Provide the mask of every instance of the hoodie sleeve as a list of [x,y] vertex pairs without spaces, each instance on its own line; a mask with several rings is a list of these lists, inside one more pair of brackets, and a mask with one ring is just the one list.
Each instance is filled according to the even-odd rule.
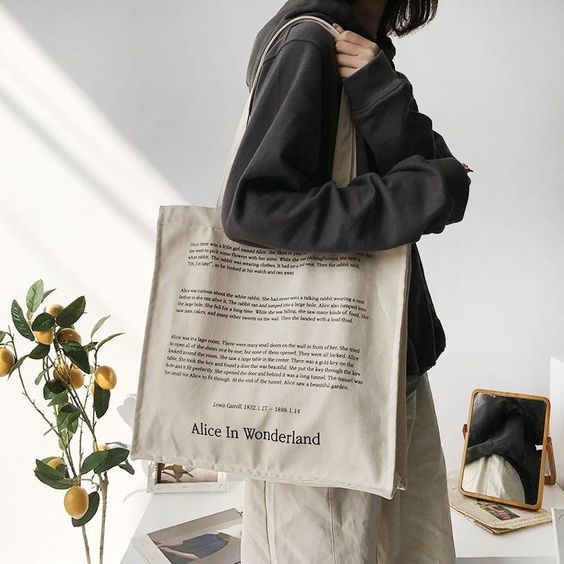
[[[431,129],[433,138],[435,158],[452,157],[454,156],[447,145],[442,135],[435,130]],[[414,117],[422,116],[419,111],[417,103],[414,97],[412,95],[410,102],[408,117]],[[406,76],[402,73],[396,70],[396,75],[408,82],[410,85],[411,92],[413,91],[411,84]],[[427,117],[427,125],[432,128],[432,120]],[[388,62],[392,66],[392,65]]]
[[[324,50],[318,44],[304,40],[286,38],[276,55],[266,59],[256,89],[247,126],[227,180],[221,208],[222,225],[227,238],[247,245],[305,252],[357,252],[383,250],[419,240],[424,233],[440,233],[459,212],[452,197],[454,184],[462,191],[468,188],[469,178],[458,161],[450,157],[436,159],[413,153],[398,162],[384,175],[371,171],[357,176],[345,187],[339,187],[330,179],[325,162],[328,93],[333,91],[336,71]],[[328,35],[332,49],[334,40]]]
[[[462,163],[453,156],[442,136],[433,129],[432,119],[419,111],[413,95],[412,85],[405,75],[395,70],[382,49],[371,61],[353,74],[342,80],[349,101],[353,120],[369,144],[380,172],[385,173],[401,160],[414,154],[419,154],[428,159],[449,159],[440,162],[439,166],[460,167],[467,174]],[[470,177],[467,182],[452,182],[448,186],[453,203],[453,212],[446,224],[462,220],[467,203]]]

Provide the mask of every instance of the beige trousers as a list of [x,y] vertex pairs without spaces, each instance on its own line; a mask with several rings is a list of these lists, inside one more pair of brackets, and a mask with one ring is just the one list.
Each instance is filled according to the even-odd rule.
[[[446,470],[435,410],[427,372],[421,377],[416,389],[407,399],[408,448],[407,465],[407,490],[397,490],[391,500],[370,493],[342,488],[305,486],[253,479],[245,479],[241,564],[455,564],[455,554],[446,480]],[[343,452],[343,464],[354,464],[354,452]]]

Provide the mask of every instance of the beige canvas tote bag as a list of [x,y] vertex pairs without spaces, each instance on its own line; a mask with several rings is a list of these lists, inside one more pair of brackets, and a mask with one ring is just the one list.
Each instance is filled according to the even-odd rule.
[[[254,478],[297,484],[339,487],[361,490],[391,499],[396,489],[405,489],[406,446],[405,385],[407,333],[407,308],[410,268],[410,244],[383,251],[354,253],[302,253],[243,245],[228,239],[222,230],[220,208],[227,178],[248,120],[251,101],[257,82],[257,72],[234,139],[215,208],[184,205],[160,206],[154,271],[144,339],[130,457],[238,473]],[[356,174],[356,132],[343,89],[332,177],[339,187],[345,187]],[[339,33],[321,18],[301,15],[282,26],[264,49],[258,69],[268,50],[287,28],[304,19],[317,22],[333,34]]]

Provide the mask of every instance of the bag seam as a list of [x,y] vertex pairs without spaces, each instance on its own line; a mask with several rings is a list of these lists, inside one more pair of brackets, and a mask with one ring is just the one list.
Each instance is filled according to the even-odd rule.
[[268,517],[269,511],[269,506],[268,501],[267,490],[269,483],[268,481],[263,481],[264,486],[263,490],[264,494],[265,520],[265,526],[266,540],[269,560],[269,564],[275,564],[272,557],[273,556],[271,539],[270,536],[270,527],[269,529],[270,522]]
[[328,488],[328,501],[330,524],[330,532],[331,548],[332,558],[333,564],[337,564],[336,560],[335,539],[334,531],[333,510],[333,488]]

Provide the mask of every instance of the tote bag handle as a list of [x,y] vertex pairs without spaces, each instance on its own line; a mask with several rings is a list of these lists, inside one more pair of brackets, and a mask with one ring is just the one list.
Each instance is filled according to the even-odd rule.
[[[344,87],[342,88],[335,147],[332,169],[332,180],[340,187],[346,186],[356,175],[356,129],[352,120]],[[267,53],[283,31],[302,20],[311,20],[317,22],[335,36],[339,34],[336,29],[323,19],[315,16],[305,15],[291,19],[279,28],[270,40],[263,51],[254,77],[252,86],[239,122],[224,171],[223,178],[218,195],[216,205],[217,210],[221,208],[225,187],[238,149],[247,125],[250,112],[251,103],[258,81],[258,77]]]

